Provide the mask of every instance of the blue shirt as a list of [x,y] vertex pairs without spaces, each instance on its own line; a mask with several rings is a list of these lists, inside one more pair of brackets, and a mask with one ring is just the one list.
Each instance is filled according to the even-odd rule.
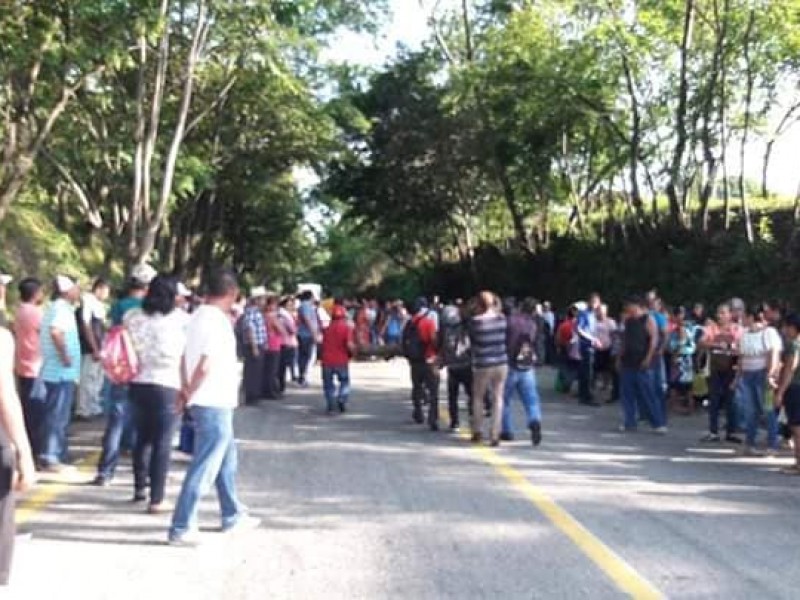
[[244,315],[244,322],[249,331],[253,334],[256,345],[260,348],[265,348],[268,340],[266,326],[264,316],[261,310],[255,306],[250,306],[246,308]]
[[316,337],[318,333],[318,317],[315,305],[310,301],[303,301],[298,309],[299,317],[298,337],[306,339],[312,339]]
[[[43,380],[50,383],[73,382],[79,380],[81,365],[81,351],[75,309],[72,304],[63,299],[58,299],[50,304],[44,316],[40,333],[40,340],[43,363],[41,374]],[[63,333],[66,352],[71,362],[69,368],[63,364],[51,335],[51,327]]]
[[[595,336],[596,324],[596,317],[594,311],[589,309],[578,313],[576,325],[578,331],[591,336]],[[591,350],[593,347],[592,341],[588,339],[579,333],[579,339],[581,350]]]
[[127,297],[120,300],[114,304],[110,312],[110,316],[112,325],[122,325],[125,314],[133,309],[142,307],[143,301],[141,298],[131,297]]

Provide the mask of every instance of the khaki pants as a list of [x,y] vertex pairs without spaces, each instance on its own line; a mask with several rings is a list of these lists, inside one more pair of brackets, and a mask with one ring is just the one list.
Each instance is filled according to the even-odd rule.
[[473,433],[482,433],[484,416],[484,401],[487,391],[491,391],[493,404],[492,415],[491,440],[498,440],[501,431],[504,395],[504,389],[508,371],[507,365],[485,368],[474,368],[473,373],[473,392],[472,401],[473,405],[472,424]]
[[82,356],[80,380],[76,412],[79,417],[90,418],[103,414],[102,393],[105,375],[101,362],[95,362],[90,354]]

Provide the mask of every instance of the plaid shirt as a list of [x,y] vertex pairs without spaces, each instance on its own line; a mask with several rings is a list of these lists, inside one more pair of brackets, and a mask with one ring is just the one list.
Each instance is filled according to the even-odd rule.
[[266,347],[267,341],[267,331],[263,314],[259,308],[254,306],[250,306],[246,308],[244,316],[245,324],[247,331],[252,332],[257,345],[261,348]]

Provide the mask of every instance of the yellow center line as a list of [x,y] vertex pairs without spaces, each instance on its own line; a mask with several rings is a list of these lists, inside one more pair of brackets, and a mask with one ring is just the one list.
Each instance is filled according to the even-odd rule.
[[[663,594],[650,582],[627,562],[598,538],[540,488],[532,484],[522,472],[512,466],[497,452],[486,446],[474,446],[475,450],[484,462],[491,466],[501,475],[519,492],[532,503],[545,518],[576,545],[581,552],[594,562],[601,571],[616,584],[619,589],[636,600],[653,600],[665,598]],[[466,440],[470,440],[470,435],[463,432],[458,437]],[[449,412],[444,410],[442,414],[446,420]]]
[[[15,513],[16,526],[20,526],[29,523],[39,513],[59,497],[74,487],[77,482],[73,480],[64,480],[37,484],[32,491],[21,500]],[[75,463],[78,473],[91,473],[100,456],[100,451],[96,451],[89,454]]]

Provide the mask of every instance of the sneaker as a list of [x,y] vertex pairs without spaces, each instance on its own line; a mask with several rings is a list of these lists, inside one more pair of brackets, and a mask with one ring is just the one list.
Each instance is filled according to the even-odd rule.
[[481,433],[473,433],[471,437],[471,442],[477,444],[481,443],[483,441],[483,437]]
[[438,432],[439,431],[439,427],[438,423],[430,423],[430,430],[434,432]]
[[535,422],[530,425],[532,446],[536,447],[540,445],[542,440],[541,424],[539,422]]
[[493,447],[499,447],[500,445],[500,440],[498,439],[493,439],[492,441],[491,439],[490,446]]
[[147,513],[153,515],[159,515],[168,513],[172,512],[174,507],[168,502],[162,502],[158,504],[150,504],[147,509]]
[[460,426],[459,422],[452,422],[449,428],[451,432],[457,432],[460,430]]
[[732,434],[728,434],[727,436],[726,434],[725,440],[727,443],[736,444],[738,445],[743,444],[743,440],[740,438]]
[[147,495],[146,490],[135,490],[134,497],[133,495],[132,502],[135,502],[133,503],[143,502],[147,500]]
[[793,466],[784,467],[780,469],[780,473],[787,475],[794,476],[800,476],[800,465],[791,465]]
[[347,411],[346,404],[345,402],[339,401],[338,404],[339,411],[340,413],[344,413]]
[[500,440],[507,442],[511,442],[514,441],[514,434],[510,432],[504,432],[500,434]]
[[168,539],[168,544],[175,547],[194,548],[198,547],[201,543],[201,539],[198,531],[193,530],[183,534],[171,534]]
[[653,433],[659,435],[665,435],[668,433],[668,429],[666,426],[662,426],[653,429]]
[[700,441],[704,443],[717,443],[721,442],[721,438],[719,434],[711,433],[707,433]]
[[421,410],[417,409],[418,410],[414,410],[412,417],[414,421],[418,424],[422,424],[424,421],[424,416]]
[[91,485],[99,487],[108,487],[111,483],[111,479],[101,475],[97,475],[95,478],[90,484]]
[[617,430],[621,433],[634,433],[638,430],[636,429],[638,428],[634,427],[629,428],[624,425],[620,425]]
[[53,474],[67,474],[76,472],[77,470],[75,466],[63,463],[51,463],[47,464],[43,463],[41,467],[41,471],[46,473]]
[[759,449],[749,445],[745,445],[742,450],[742,455],[746,457],[761,458],[766,456],[765,452]]
[[243,514],[231,524],[222,528],[222,533],[236,533],[256,529],[261,525],[261,519],[251,516],[247,514]]

